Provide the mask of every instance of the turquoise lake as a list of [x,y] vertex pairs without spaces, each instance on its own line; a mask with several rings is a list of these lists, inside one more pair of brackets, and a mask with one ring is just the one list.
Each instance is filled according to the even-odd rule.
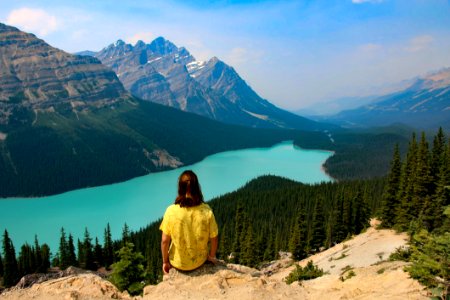
[[49,244],[53,254],[57,253],[61,226],[67,233],[72,233],[75,239],[82,239],[86,226],[92,238],[97,236],[102,244],[104,229],[109,221],[114,239],[120,237],[125,222],[134,231],[162,217],[167,206],[174,201],[177,190],[177,179],[183,170],[192,169],[199,177],[205,201],[235,190],[256,177],[267,174],[281,176],[305,183],[315,183],[332,180],[322,169],[322,165],[332,152],[317,150],[305,150],[294,146],[292,142],[284,142],[269,148],[256,148],[224,152],[212,155],[195,164],[173,170],[150,174],[120,183],[97,187],[76,190],[53,196],[38,198],[16,198],[0,199],[0,231],[7,229],[16,249],[16,255],[24,242],[33,243],[36,233],[40,242]]

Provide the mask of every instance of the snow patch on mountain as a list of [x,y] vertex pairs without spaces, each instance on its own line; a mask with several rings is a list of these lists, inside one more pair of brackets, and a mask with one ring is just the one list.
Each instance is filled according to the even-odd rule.
[[262,120],[267,120],[270,118],[266,115],[263,115],[254,113],[246,110],[244,109],[242,109],[243,111],[252,116]]
[[186,67],[191,77],[195,78],[197,75],[196,73],[200,70],[204,68],[206,65],[206,61],[194,61],[187,64],[186,63]]

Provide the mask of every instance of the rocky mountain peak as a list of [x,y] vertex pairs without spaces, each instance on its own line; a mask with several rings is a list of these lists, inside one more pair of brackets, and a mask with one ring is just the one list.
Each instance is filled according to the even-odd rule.
[[0,23],[0,32],[11,31],[17,31],[18,33],[19,29],[16,28],[11,26],[5,25],[7,24]]
[[421,77],[416,80],[407,90],[413,91],[426,90],[426,89],[431,90],[442,89],[450,87],[450,68],[444,68],[440,70]]
[[126,44],[123,40],[119,39],[115,42],[114,46],[117,47],[122,46]]
[[168,40],[162,37],[158,37],[146,46],[142,41],[134,46],[127,45],[123,47],[131,47],[130,51],[104,49],[95,56],[115,71],[126,88],[134,95],[142,99],[178,108],[182,110],[192,112],[214,119],[225,122],[250,126],[265,127],[314,128],[322,127],[314,122],[289,113],[278,108],[263,99],[253,91],[231,66],[227,65],[216,57],[211,58],[208,62],[198,61],[183,47],[178,47]]
[[445,68],[440,70],[440,71],[433,73],[427,76],[423,79],[427,82],[430,87],[434,89],[443,88],[450,86],[450,66],[449,68]]
[[214,56],[207,62],[210,64],[215,64],[221,62],[218,58],[219,57]]
[[146,43],[141,40],[138,40],[135,45],[134,48],[145,48],[147,46]]
[[127,93],[117,78],[114,72],[101,64],[99,60],[93,57],[73,55],[52,47],[32,34],[23,32],[13,27],[1,24],[0,37],[0,88],[0,124],[7,124],[17,109],[32,109],[36,111],[40,109],[63,110],[72,110],[75,106],[79,109],[88,105],[107,105],[116,101]]
[[179,50],[177,46],[176,46],[171,42],[162,37],[158,37],[150,43],[149,48],[151,51],[157,54],[161,55],[165,55],[173,53],[178,51]]

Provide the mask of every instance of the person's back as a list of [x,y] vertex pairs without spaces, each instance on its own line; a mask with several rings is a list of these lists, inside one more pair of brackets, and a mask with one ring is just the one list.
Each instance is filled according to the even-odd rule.
[[[215,256],[218,240],[217,236],[218,232],[217,225],[212,211],[208,205],[203,202],[203,198],[198,180],[195,174],[191,171],[185,171],[179,178],[178,194],[175,204],[169,206],[166,211],[160,227],[162,231],[162,238],[161,247],[163,259],[163,269],[164,273],[168,272],[171,266],[181,270],[192,270],[201,266],[206,260],[215,261]],[[208,242],[211,241],[211,246],[208,250]]]

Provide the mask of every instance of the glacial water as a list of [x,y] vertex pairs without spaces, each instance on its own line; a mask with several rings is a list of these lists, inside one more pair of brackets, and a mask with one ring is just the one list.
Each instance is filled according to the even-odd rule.
[[178,177],[185,169],[191,169],[197,173],[206,200],[234,191],[252,179],[265,174],[277,175],[305,183],[315,183],[332,180],[323,171],[321,166],[332,153],[318,150],[305,150],[294,146],[292,142],[284,142],[269,148],[256,148],[224,152],[209,156],[200,162],[179,169],[150,174],[120,183],[97,187],[76,190],[53,196],[38,198],[18,198],[0,199],[0,233],[7,229],[17,251],[24,242],[33,243],[35,234],[37,234],[40,242],[49,244],[53,254],[57,252],[61,226],[68,233],[72,233],[75,239],[82,239],[86,226],[93,238],[97,236],[102,244],[104,228],[109,221],[114,239],[120,237],[125,222],[134,231],[162,217],[167,206],[173,202],[176,195]]

